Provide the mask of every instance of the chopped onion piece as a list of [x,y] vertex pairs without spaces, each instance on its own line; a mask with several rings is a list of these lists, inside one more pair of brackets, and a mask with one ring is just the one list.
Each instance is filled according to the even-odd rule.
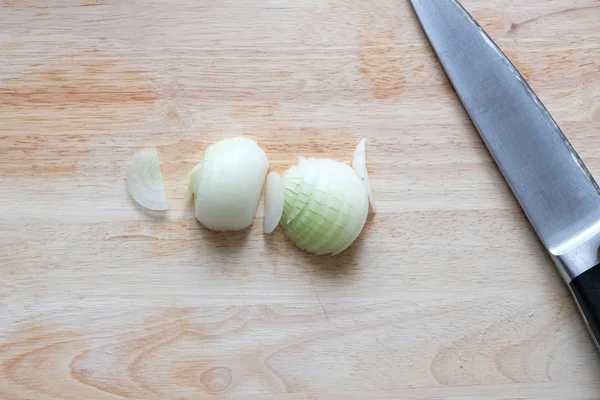
[[207,228],[214,231],[237,231],[249,227],[253,222],[257,209],[266,175],[269,168],[269,163],[264,152],[253,140],[243,137],[238,137],[217,142],[206,149],[202,164],[193,168],[188,187],[195,198],[195,215],[198,221]]
[[142,206],[151,210],[167,210],[168,208],[161,172],[159,159],[156,149],[141,150],[135,153],[126,171],[127,187],[130,194],[134,200]]
[[264,222],[264,233],[269,233],[273,232],[281,220],[284,204],[284,183],[282,177],[276,172],[271,172],[267,175],[266,184],[265,199]]
[[373,213],[377,213],[376,208],[373,198],[372,191],[368,174],[366,160],[366,138],[363,138],[359,143],[356,148],[353,157],[352,167],[356,171],[359,176],[364,182],[367,189],[370,206]]

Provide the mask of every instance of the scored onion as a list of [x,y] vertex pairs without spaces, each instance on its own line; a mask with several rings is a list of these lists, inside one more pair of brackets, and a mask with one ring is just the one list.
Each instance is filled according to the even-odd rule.
[[145,149],[135,153],[126,171],[127,187],[130,194],[135,201],[142,206],[151,210],[167,210],[168,208],[160,166],[158,155],[156,149]]
[[214,231],[237,231],[249,227],[253,222],[258,206],[262,189],[270,165],[264,152],[253,140],[243,137],[237,137],[220,141],[208,147],[205,152],[202,162],[191,171],[188,192],[194,196],[195,214],[198,221],[207,228]]
[[369,206],[368,190],[362,178],[347,164],[326,159],[310,159],[300,158],[298,164],[290,168],[284,175],[284,204],[282,222],[286,234],[299,248],[318,255],[338,254],[350,246],[359,235],[366,222]]

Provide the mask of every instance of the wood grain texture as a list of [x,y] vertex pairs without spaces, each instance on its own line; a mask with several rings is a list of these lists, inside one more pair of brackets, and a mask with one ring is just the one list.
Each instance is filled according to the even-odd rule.
[[[229,399],[240,400],[529,399],[600,399],[599,359],[566,290],[458,102],[423,35],[407,1],[387,0],[168,0],[2,0],[0,12],[0,400]],[[369,168],[380,213],[370,220],[357,243],[339,257],[316,258],[300,252],[278,231],[264,238],[260,222],[244,233],[213,234],[199,226],[184,199],[188,172],[211,142],[240,134],[254,137],[268,154],[273,169],[282,172],[299,156],[323,156],[348,162],[359,138],[367,136]],[[595,175],[600,177],[600,5],[597,0],[463,0],[465,4],[522,71]],[[154,145],[159,150],[170,209],[163,219],[144,213],[127,195],[123,179],[126,164],[136,149]]]

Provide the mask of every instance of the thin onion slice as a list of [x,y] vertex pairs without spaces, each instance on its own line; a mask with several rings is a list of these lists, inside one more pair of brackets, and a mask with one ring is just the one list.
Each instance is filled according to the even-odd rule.
[[269,233],[273,232],[279,223],[283,214],[284,202],[284,182],[282,177],[278,173],[273,171],[268,174],[266,180],[264,219],[264,233]]
[[146,208],[152,210],[167,210],[168,208],[160,166],[158,155],[156,149],[145,149],[135,153],[126,171],[127,187],[130,194],[137,203]]
[[366,160],[366,138],[363,138],[359,143],[356,148],[353,157],[352,167],[363,181],[366,186],[368,194],[369,202],[372,213],[376,213],[376,206],[373,199],[372,191],[368,174]]

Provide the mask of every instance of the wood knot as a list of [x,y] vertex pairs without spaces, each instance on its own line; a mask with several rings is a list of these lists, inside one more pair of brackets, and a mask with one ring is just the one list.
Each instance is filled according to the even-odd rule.
[[212,392],[220,392],[224,391],[231,385],[232,379],[232,372],[229,368],[223,367],[214,367],[202,373],[200,377],[200,380],[207,389]]
[[172,106],[169,106],[167,115],[172,118],[179,119],[179,115],[178,112],[176,108]]

